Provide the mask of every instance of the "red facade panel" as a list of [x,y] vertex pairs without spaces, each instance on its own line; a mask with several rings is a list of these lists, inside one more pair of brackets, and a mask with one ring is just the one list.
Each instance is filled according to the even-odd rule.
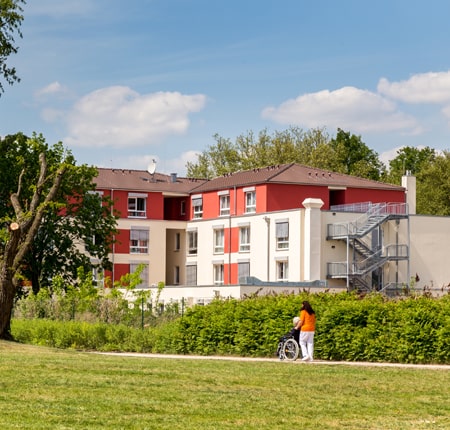
[[302,202],[307,198],[316,198],[321,199],[324,203],[324,209],[328,208],[329,200],[329,195],[327,187],[310,186],[289,184],[269,184],[267,187],[267,212],[299,208],[303,208]]
[[236,263],[231,263],[233,264],[224,264],[224,283],[225,285],[236,284],[238,283],[238,267]]
[[[145,219],[164,220],[164,199],[162,193],[138,193],[147,196],[145,205],[146,213]],[[129,218],[128,213],[128,196],[131,191],[117,190],[105,190],[103,195],[108,195],[113,201],[115,210],[121,218]]]
[[116,242],[114,246],[115,253],[118,254],[129,254],[130,250],[130,230],[126,230],[120,229],[122,230],[119,230],[116,236]]
[[147,204],[147,219],[160,220],[164,220],[164,198],[162,193],[148,193]]
[[206,219],[217,218],[219,215],[219,197],[216,191],[214,192],[210,192],[202,194],[203,202],[203,216],[202,218]]
[[114,267],[114,281],[118,281],[122,276],[127,275],[130,271],[130,265],[128,264],[115,264]]
[[399,202],[403,203],[406,202],[406,195],[403,191],[397,190],[384,190],[372,189],[352,188],[348,188],[345,193],[345,204],[349,204],[365,202],[369,201],[373,203],[394,202]]
[[229,229],[228,230],[231,242],[231,249],[229,246],[225,248],[227,252],[231,253],[235,253],[239,251],[239,228],[235,227],[236,228]]
[[302,202],[308,198],[314,198],[321,199],[324,203],[322,210],[329,210],[330,205],[338,205],[359,203],[370,201],[374,203],[385,202],[405,202],[405,193],[401,190],[388,190],[360,188],[350,188],[339,190],[328,189],[328,186],[313,186],[281,184],[270,184],[266,186],[268,199],[267,204],[267,211],[275,211],[302,208]]
[[244,213],[245,211],[245,196],[244,192],[242,188],[238,188],[235,195],[236,197],[235,211],[235,215],[240,215]]

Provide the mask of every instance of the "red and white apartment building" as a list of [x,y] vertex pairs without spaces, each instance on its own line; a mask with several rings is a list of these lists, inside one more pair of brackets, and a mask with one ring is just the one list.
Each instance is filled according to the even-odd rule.
[[[115,281],[125,274],[134,272],[139,264],[145,264],[141,287],[155,290],[159,282],[166,284],[160,296],[162,302],[186,300],[188,304],[207,303],[215,297],[239,297],[256,292],[280,292],[327,289],[334,291],[357,289],[365,291],[389,291],[409,286],[412,277],[415,287],[427,286],[441,287],[450,281],[450,273],[437,248],[449,247],[441,241],[450,235],[450,219],[446,217],[415,217],[415,177],[405,175],[402,187],[295,164],[286,164],[228,174],[209,180],[181,178],[175,174],[167,175],[140,170],[98,168],[97,191],[111,198],[119,215],[117,239],[110,256],[114,269],[104,274]],[[437,268],[441,262],[445,268]]]

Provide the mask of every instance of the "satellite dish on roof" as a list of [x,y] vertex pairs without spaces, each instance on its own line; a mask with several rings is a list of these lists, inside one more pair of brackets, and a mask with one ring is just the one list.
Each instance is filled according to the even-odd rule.
[[153,159],[152,160],[149,164],[147,168],[147,170],[152,176],[155,173],[156,169],[156,161],[157,160]]

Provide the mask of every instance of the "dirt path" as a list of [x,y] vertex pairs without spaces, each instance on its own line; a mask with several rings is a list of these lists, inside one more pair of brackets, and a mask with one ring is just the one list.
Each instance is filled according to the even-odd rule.
[[180,359],[213,360],[248,361],[251,362],[275,362],[305,365],[340,365],[355,366],[378,367],[396,367],[403,368],[426,369],[446,370],[450,372],[450,365],[430,364],[413,364],[391,363],[356,362],[344,361],[334,361],[316,360],[312,362],[303,362],[300,360],[293,362],[286,361],[280,362],[279,358],[259,358],[247,357],[225,356],[205,356],[191,355],[161,354],[138,353],[108,352],[95,352],[96,354],[122,356],[153,358]]

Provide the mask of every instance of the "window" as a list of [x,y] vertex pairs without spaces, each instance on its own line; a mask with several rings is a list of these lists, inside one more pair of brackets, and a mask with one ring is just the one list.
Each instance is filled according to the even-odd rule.
[[139,229],[131,227],[130,234],[130,254],[148,254],[148,249],[149,233],[148,229]]
[[220,229],[214,229],[214,253],[223,253],[224,251],[224,229],[222,228]]
[[148,269],[148,265],[142,262],[136,263],[130,263],[130,274],[134,273],[137,271],[138,267],[144,264],[143,270],[142,271],[140,275],[141,283],[135,287],[141,288],[144,287],[148,287],[149,282],[148,279],[148,273],[149,273]]
[[197,198],[192,198],[193,214],[193,218],[202,218],[203,212],[202,197],[195,197]]
[[180,283],[180,268],[179,266],[175,266],[174,271],[174,284],[177,285]]
[[141,197],[129,195],[128,198],[128,217],[132,217],[145,218],[146,216],[146,199],[145,197]]
[[245,212],[248,213],[252,213],[256,212],[256,192],[254,191],[250,191],[245,193]]
[[191,255],[195,255],[197,254],[197,250],[198,234],[196,230],[194,231],[188,231],[188,254]]
[[88,238],[84,241],[84,246],[86,253],[90,253],[94,251],[96,246],[101,246],[103,245],[105,241],[105,237],[104,237],[100,234],[94,234],[94,235]]
[[239,251],[242,252],[249,252],[250,250],[250,226],[246,226],[244,227],[240,227],[239,240]]
[[215,264],[213,265],[214,275],[214,284],[217,285],[223,285],[224,281],[224,265],[222,264]]
[[289,224],[286,220],[282,222],[276,222],[276,235],[277,249],[285,249],[289,248]]
[[231,214],[230,213],[230,196],[228,195],[221,195],[220,198],[220,215],[222,216]]
[[186,203],[183,199],[180,204],[180,215],[185,215],[186,213]]
[[250,276],[250,262],[238,262],[238,282],[241,283],[242,283],[246,282],[246,278]]
[[277,280],[280,281],[287,281],[288,279],[288,262],[286,261],[277,261]]
[[197,265],[187,265],[186,268],[186,285],[192,286],[196,286],[197,284]]
[[97,287],[98,288],[103,288],[104,286],[104,274],[103,269],[99,266],[93,266],[92,269],[92,273],[93,285]]
[[179,251],[181,247],[181,237],[180,233],[176,233],[175,236],[175,251]]

